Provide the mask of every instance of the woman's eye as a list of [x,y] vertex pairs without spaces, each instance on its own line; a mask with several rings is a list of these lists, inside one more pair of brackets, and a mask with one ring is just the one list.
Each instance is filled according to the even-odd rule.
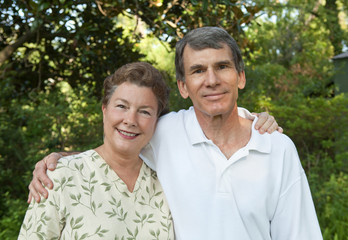
[[151,113],[145,110],[143,110],[141,111],[139,112],[145,115],[151,116]]

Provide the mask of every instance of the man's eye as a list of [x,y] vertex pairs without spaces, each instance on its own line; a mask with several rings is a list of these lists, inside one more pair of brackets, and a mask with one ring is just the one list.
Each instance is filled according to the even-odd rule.
[[198,69],[196,70],[192,73],[197,73],[198,74],[204,72],[202,69]]
[[126,106],[122,104],[115,105],[117,106],[115,107],[119,108],[123,109],[127,107]]
[[219,67],[220,69],[224,69],[227,68],[227,65],[220,65]]

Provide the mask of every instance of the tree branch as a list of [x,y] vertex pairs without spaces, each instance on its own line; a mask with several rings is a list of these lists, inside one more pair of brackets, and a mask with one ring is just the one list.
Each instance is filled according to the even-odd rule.
[[18,40],[14,43],[5,47],[4,49],[0,51],[0,65],[2,65],[13,53],[16,49],[20,47],[26,42],[33,37],[34,37],[35,33],[34,31],[29,31],[24,34],[24,35],[17,39]]

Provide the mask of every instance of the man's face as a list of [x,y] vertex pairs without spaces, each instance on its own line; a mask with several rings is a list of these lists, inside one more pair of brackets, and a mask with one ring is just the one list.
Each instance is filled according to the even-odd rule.
[[184,50],[183,59],[185,75],[185,82],[181,81],[177,81],[179,90],[183,98],[190,97],[196,110],[196,114],[201,114],[209,117],[213,117],[221,115],[231,114],[232,110],[237,107],[236,103],[238,96],[238,89],[243,89],[245,85],[245,76],[244,71],[238,74],[237,70],[235,68],[231,51],[228,46],[224,43],[223,48],[219,49],[208,48],[201,50],[194,50],[188,44]]

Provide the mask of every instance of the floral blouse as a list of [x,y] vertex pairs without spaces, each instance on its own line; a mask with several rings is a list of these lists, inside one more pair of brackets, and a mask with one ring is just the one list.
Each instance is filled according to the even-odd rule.
[[54,188],[49,190],[49,196],[47,200],[43,198],[41,202],[37,203],[33,200],[28,208],[18,239],[123,239],[127,240],[136,239],[174,239],[174,234],[172,218],[161,186],[157,178],[156,173],[143,163],[133,192],[129,192],[126,185],[109,166],[96,151],[90,150],[80,154],[63,158],[59,162],[55,171],[48,171],[48,175],[54,181]]

